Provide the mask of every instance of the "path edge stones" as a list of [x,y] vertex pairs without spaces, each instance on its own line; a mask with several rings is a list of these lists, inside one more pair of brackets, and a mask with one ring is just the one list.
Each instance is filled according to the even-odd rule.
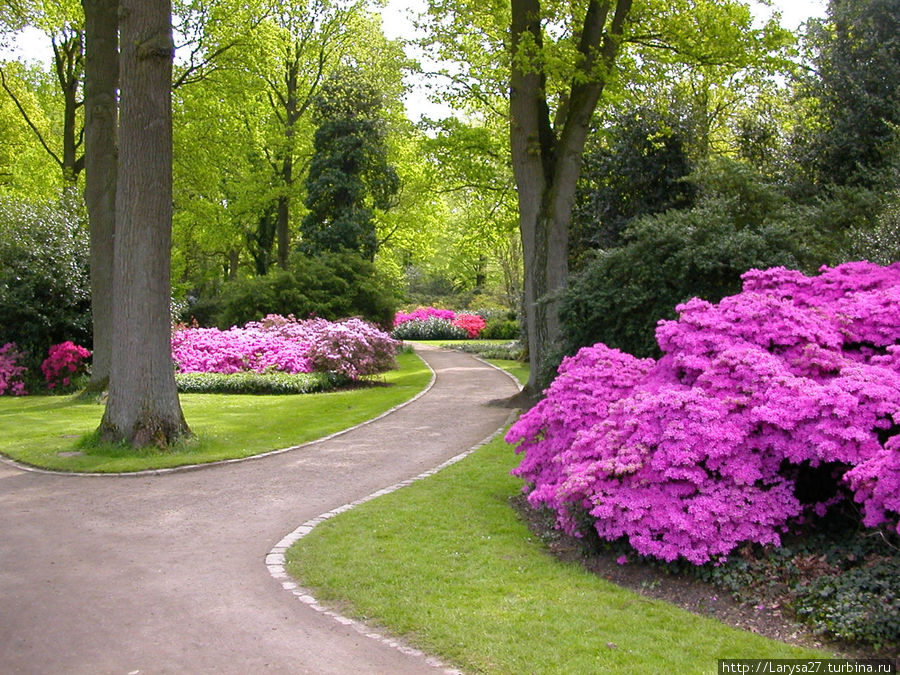
[[[369,495],[331,510],[304,522],[280,540],[265,557],[265,563],[271,576],[304,605],[344,626],[351,628],[364,637],[377,641],[406,655],[424,660],[429,666],[443,671],[444,675],[464,675],[463,671],[450,667],[437,658],[404,643],[399,639],[377,631],[364,623],[348,617],[319,603],[311,590],[300,585],[287,573],[285,556],[287,549],[313,531],[315,527],[327,520],[377,498],[391,493],[436,474],[440,471],[464,459],[499,436],[513,421],[518,414],[519,410],[512,410],[502,426],[478,443],[435,467],[416,476],[381,489]],[[487,364],[511,376],[521,390],[521,386],[512,375],[489,363]]]

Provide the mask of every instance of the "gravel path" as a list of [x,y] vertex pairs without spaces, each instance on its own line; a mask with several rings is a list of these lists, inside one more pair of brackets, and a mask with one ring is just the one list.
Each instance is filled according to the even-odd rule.
[[0,463],[0,673],[242,673],[439,673],[420,656],[409,656],[306,607],[271,577],[264,559],[276,543],[303,521],[430,469],[484,439],[502,425],[510,411],[487,403],[514,395],[517,387],[506,375],[464,354],[423,348],[420,353],[438,374],[433,388],[418,400],[376,421],[328,441],[252,461],[157,476],[79,477],[32,473]]

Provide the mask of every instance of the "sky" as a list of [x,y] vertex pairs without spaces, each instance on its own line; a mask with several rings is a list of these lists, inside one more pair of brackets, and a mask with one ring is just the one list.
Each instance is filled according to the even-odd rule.
[[[780,11],[782,16],[782,25],[791,30],[795,30],[810,17],[824,17],[827,0],[772,0],[772,8],[763,7],[762,2],[751,0],[754,10],[763,19],[769,18],[773,9]],[[410,9],[414,11],[424,5],[424,0],[389,0],[383,13],[385,32],[389,38],[403,37],[408,38],[414,34],[408,15]],[[36,31],[28,31],[19,36],[13,56],[21,55],[28,59],[38,59],[49,63],[51,55],[49,44],[42,34]],[[448,111],[445,107],[429,102],[423,88],[415,82],[410,82],[414,89],[406,99],[407,111],[410,118],[416,120],[425,115],[439,118],[447,115]],[[9,58],[10,52],[0,48],[0,58]]]

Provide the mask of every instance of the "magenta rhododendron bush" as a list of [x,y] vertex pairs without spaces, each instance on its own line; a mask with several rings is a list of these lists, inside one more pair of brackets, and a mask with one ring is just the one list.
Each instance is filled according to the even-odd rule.
[[[848,263],[811,277],[781,268],[745,273],[742,292],[714,305],[696,298],[678,307],[679,319],[660,323],[656,337],[664,356],[660,360],[638,359],[598,343],[564,360],[543,401],[521,417],[506,436],[525,457],[514,473],[526,479],[529,503],[555,509],[560,527],[576,534],[586,514],[602,539],[626,538],[638,553],[672,561],[680,556],[696,564],[721,559],[742,542],[779,545],[780,535],[793,524],[819,516],[843,498],[858,502],[865,526],[896,526],[900,507],[900,262],[886,268],[867,263]],[[811,503],[798,496],[798,476],[816,467],[830,471],[832,492]]]
[[73,377],[87,370],[85,360],[91,356],[91,352],[87,349],[70,341],[50,346],[48,357],[41,363],[41,369],[49,390],[58,386],[65,387],[69,386]]
[[354,380],[386,371],[394,367],[397,342],[384,332],[359,318],[335,322],[319,319],[299,321],[292,317],[269,315],[260,321],[247,323],[243,328],[233,327],[226,331],[213,328],[182,328],[173,332],[172,343],[173,359],[179,372],[212,372],[227,373],[275,370],[292,373],[309,372],[334,372]]

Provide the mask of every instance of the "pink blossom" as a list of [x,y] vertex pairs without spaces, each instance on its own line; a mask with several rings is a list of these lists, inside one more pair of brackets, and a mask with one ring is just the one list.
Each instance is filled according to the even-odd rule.
[[[819,517],[848,491],[861,506],[866,526],[898,522],[900,496],[900,262],[885,268],[867,263],[855,263],[824,269],[815,278],[781,268],[744,274],[744,291],[715,305],[696,298],[678,307],[679,319],[660,323],[656,336],[664,355],[660,360],[638,359],[598,343],[564,360],[543,401],[521,417],[506,436],[524,458],[514,473],[525,479],[530,504],[555,509],[559,526],[574,534],[578,530],[577,512],[589,514],[599,536],[611,540],[626,537],[637,552],[669,560],[681,557],[697,564],[720,559],[744,541],[779,545],[780,532],[803,517]],[[802,504],[795,495],[793,479],[800,465],[835,467],[839,489],[833,498],[819,504]]]

